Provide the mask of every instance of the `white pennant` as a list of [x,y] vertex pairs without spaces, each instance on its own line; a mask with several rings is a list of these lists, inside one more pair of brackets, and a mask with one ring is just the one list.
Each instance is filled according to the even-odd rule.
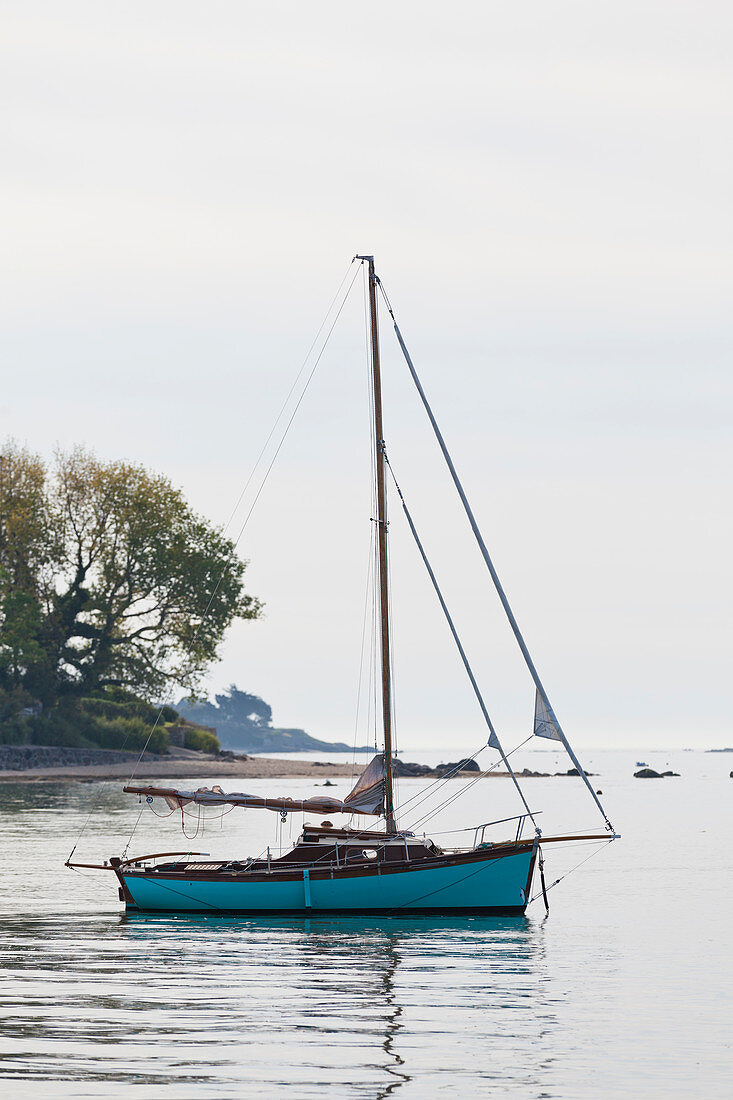
[[536,691],[534,722],[534,735],[540,737],[557,740],[562,740],[555,720],[538,691]]

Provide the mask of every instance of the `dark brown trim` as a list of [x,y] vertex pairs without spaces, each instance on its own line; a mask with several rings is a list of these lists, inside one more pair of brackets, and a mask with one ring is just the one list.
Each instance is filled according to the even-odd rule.
[[[340,868],[331,863],[320,866],[311,865],[307,867],[312,881],[370,877],[409,873],[487,862],[527,853],[534,843],[533,839],[526,842],[461,853],[454,853],[432,858],[388,863],[365,861],[357,865]],[[292,866],[287,870],[214,872],[188,871],[183,867],[179,870],[156,871],[152,868],[134,869],[126,861],[124,872],[128,877],[143,878],[151,877],[157,880],[213,882],[220,881],[285,882],[302,880],[304,866]]]

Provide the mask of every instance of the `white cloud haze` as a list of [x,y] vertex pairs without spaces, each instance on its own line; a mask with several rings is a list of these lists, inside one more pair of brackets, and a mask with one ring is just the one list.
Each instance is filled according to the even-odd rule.
[[[121,7],[73,1],[1,5],[2,236],[0,431],[49,456],[55,446],[86,442],[102,456],[142,462],[167,474],[209,519],[224,523],[353,253],[372,251],[510,596],[565,729],[577,744],[733,745],[728,703],[731,656],[731,145],[730,8],[717,3],[384,4],[129,3]],[[268,604],[264,621],[234,628],[210,681],[217,690],[232,680],[270,701],[278,724],[303,726],[316,736],[352,740],[369,531],[363,309],[353,294],[243,540],[250,587]],[[533,694],[386,327],[386,433],[391,455],[507,743],[529,730]],[[392,514],[398,724],[404,747],[480,742],[480,717],[394,504]]]

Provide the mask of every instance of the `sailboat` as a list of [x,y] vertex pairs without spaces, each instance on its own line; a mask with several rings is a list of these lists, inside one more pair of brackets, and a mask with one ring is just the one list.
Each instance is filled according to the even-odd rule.
[[[329,820],[307,824],[289,852],[207,861],[202,853],[174,852],[114,857],[100,865],[67,862],[67,867],[95,867],[115,872],[127,911],[211,913],[249,915],[472,914],[522,916],[532,898],[533,879],[539,865],[543,896],[547,905],[542,849],[546,844],[617,839],[615,831],[557,719],[506,596],[378,275],[371,254],[353,258],[367,268],[370,350],[378,606],[378,646],[381,681],[381,729],[383,744],[345,798],[313,797],[300,799],[225,792],[218,786],[193,790],[128,783],[123,790],[149,803],[162,799],[171,809],[222,807],[269,810],[280,814],[282,820],[295,813],[343,817],[347,822],[336,826]],[[396,337],[465,511],[469,523],[535,687],[534,735],[562,743],[604,820],[604,831],[544,836],[491,719],[467,655],[389,461],[383,428],[378,302],[380,292],[392,319]],[[517,791],[524,810],[514,817],[476,827],[469,847],[445,849],[425,835],[418,836],[400,825],[396,808],[388,556],[387,485],[390,476],[482,713],[489,735],[486,746],[495,751]],[[503,826],[511,832],[504,840],[486,841],[488,826]]]

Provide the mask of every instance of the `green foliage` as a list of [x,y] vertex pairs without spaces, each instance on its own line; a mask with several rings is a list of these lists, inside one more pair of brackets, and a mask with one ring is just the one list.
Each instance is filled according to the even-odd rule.
[[7,744],[27,744],[29,731],[28,719],[20,714],[22,710],[32,705],[33,701],[31,696],[21,687],[16,687],[9,691],[5,691],[0,686],[0,743]]
[[[0,691],[7,695],[20,688],[43,703],[47,736],[61,736],[67,722],[56,713],[64,700],[102,698],[94,714],[85,703],[87,716],[113,723],[124,720],[112,705],[131,693],[138,697],[136,717],[153,725],[157,716],[140,710],[140,696],[151,705],[174,682],[192,691],[215,658],[225,630],[235,618],[256,618],[261,605],[243,590],[244,563],[235,557],[233,543],[190,509],[180,492],[165,477],[124,462],[101,462],[82,448],[57,455],[53,471],[47,471],[39,458],[9,441],[0,451]],[[167,722],[176,719],[172,708],[167,708]]]
[[208,753],[218,753],[221,748],[219,740],[216,735],[205,730],[194,727],[186,727],[184,744],[185,748]]
[[49,712],[23,719],[27,732],[27,743],[54,746],[89,747],[95,745],[94,734],[95,720],[75,704],[66,704],[55,708]]
[[113,688],[94,697],[71,701],[66,705],[78,712],[84,725],[85,735],[98,747],[112,749],[125,749],[131,751],[141,751],[147,743],[148,752],[163,753],[168,752],[169,742],[168,733],[159,717],[160,708],[119,688]]
[[150,725],[138,718],[112,720],[101,718],[94,721],[94,736],[95,744],[102,748],[111,749],[124,749],[128,751],[142,751],[146,746],[148,751],[155,753],[166,753],[169,747],[168,734],[164,727],[157,726],[151,735]]
[[[32,703],[32,699],[20,688],[9,694],[0,690],[0,744],[36,744],[54,746],[93,747],[140,752],[147,745],[148,752],[167,753],[169,746],[169,736],[161,717],[156,726],[160,709],[128,692],[117,689],[88,698],[62,700],[56,707],[42,714],[21,715],[21,711]],[[162,708],[175,716],[174,708]],[[208,747],[206,751],[218,751],[218,741],[215,748]]]
[[8,745],[20,745],[28,743],[28,737],[29,729],[27,720],[16,716],[16,717],[0,720],[0,743]]
[[146,726],[151,727],[156,722],[159,712],[159,708],[133,696],[129,693],[124,693],[125,698],[114,698],[105,693],[92,697],[79,700],[78,705],[87,714],[113,720],[119,718],[136,718],[144,722]]
[[9,740],[13,730],[12,723],[3,723],[0,729],[0,739],[4,743],[28,743],[53,746],[90,747],[140,752],[147,745],[148,752],[167,753],[169,745],[167,730],[160,724],[151,734],[151,722],[135,713],[135,705],[93,698],[78,700],[68,700],[43,715],[14,720],[22,727],[25,735],[22,740]]

